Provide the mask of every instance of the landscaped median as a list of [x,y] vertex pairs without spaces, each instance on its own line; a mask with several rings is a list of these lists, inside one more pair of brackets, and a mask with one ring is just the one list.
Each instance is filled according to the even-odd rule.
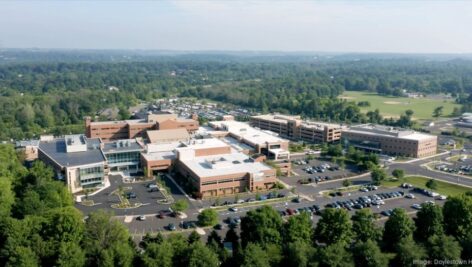
[[131,204],[128,199],[124,196],[125,191],[127,190],[131,190],[131,187],[120,187],[120,188],[112,192],[111,194],[113,194],[117,195],[120,201],[119,203],[112,204],[111,207],[115,209],[126,209],[137,208],[141,206],[143,204],[141,203],[135,203]]
[[295,198],[297,198],[297,195],[292,195],[281,198],[275,198],[263,200],[258,200],[250,202],[246,202],[237,204],[233,204],[221,206],[211,207],[209,208],[213,209],[218,212],[221,211],[225,211],[229,209],[227,208],[234,207],[242,208],[247,207],[254,207],[261,206],[269,204],[284,202],[290,201]]
[[[465,186],[446,182],[440,180],[435,179],[437,186],[437,188],[432,190],[434,191],[442,195],[453,196],[459,195],[468,192],[472,192],[472,187]],[[421,176],[408,176],[403,178],[396,180],[389,179],[389,180],[382,181],[382,185],[386,187],[397,187],[404,183],[408,183],[414,186],[419,188],[431,190],[426,187],[426,183],[433,178]]]

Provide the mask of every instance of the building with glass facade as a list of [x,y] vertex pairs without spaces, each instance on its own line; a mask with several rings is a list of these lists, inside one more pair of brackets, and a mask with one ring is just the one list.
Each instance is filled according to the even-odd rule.
[[104,143],[102,146],[102,151],[105,156],[107,161],[108,167],[111,173],[116,172],[122,172],[126,174],[132,174],[137,173],[140,169],[141,153],[143,149],[142,145],[138,143],[138,141],[134,139],[126,139],[108,143]]
[[82,135],[67,135],[63,138],[58,138],[44,141],[40,141],[38,148],[38,158],[54,169],[57,178],[65,181],[70,191],[73,193],[79,192],[87,188],[94,188],[98,186],[103,186],[107,175],[106,159],[100,148],[101,141],[98,139],[89,139]]

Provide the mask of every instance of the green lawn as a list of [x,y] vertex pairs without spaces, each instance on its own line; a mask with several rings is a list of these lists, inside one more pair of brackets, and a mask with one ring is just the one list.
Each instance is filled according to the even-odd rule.
[[[462,194],[472,190],[472,188],[465,187],[454,184],[447,183],[437,180],[436,180],[438,187],[436,190],[432,190],[440,194],[449,196],[453,196]],[[397,181],[383,181],[381,185],[388,187],[397,187],[404,183],[409,183],[416,187],[427,189],[425,185],[429,178],[418,176],[408,176],[404,178]],[[466,178],[461,178],[464,179]]]
[[431,120],[433,111],[437,106],[443,106],[443,117],[449,116],[452,112],[454,107],[460,107],[460,105],[454,103],[454,100],[446,100],[426,98],[389,97],[385,96],[380,96],[375,93],[355,91],[346,91],[338,98],[343,98],[349,101],[353,101],[357,102],[362,101],[366,101],[370,102],[370,107],[361,107],[362,112],[372,111],[378,108],[382,115],[386,117],[392,117],[396,118],[406,110],[410,109],[414,111],[413,118],[417,120]]

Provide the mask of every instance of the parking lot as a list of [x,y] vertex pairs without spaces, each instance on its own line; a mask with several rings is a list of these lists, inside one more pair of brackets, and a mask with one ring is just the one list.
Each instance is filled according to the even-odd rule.
[[[432,201],[439,205],[443,204],[445,200],[439,200],[438,197],[431,197],[424,193],[418,191],[413,188],[379,188],[376,190],[364,192],[360,190],[345,193],[341,196],[337,195],[333,197],[319,196],[315,199],[311,201],[302,199],[301,202],[291,201],[272,203],[267,203],[279,212],[285,221],[289,216],[289,209],[294,214],[305,211],[309,212],[312,216],[313,223],[318,222],[320,212],[316,212],[316,207],[322,210],[328,207],[345,209],[352,215],[357,210],[363,208],[370,208],[379,219],[379,223],[383,223],[388,217],[390,212],[395,208],[402,208],[412,215],[418,210],[413,207],[419,205],[428,201]],[[193,229],[185,229],[181,225],[185,222],[196,222],[198,213],[192,213],[185,219],[181,219],[172,217],[168,217],[161,219],[156,216],[147,216],[145,221],[139,221],[135,218],[131,221],[127,223],[131,233],[135,236],[140,236],[147,232],[152,232],[163,231],[166,233],[170,232],[167,226],[171,223],[176,226],[176,230],[190,231]],[[232,223],[238,228],[238,222],[241,217],[245,216],[248,211],[256,207],[239,207],[235,210],[231,211],[229,205],[228,208],[218,212],[219,216],[219,223],[222,227],[218,230],[223,236]],[[380,198],[382,202],[374,202],[374,194]],[[355,206],[356,202],[364,204],[361,206]],[[350,207],[345,204],[350,202],[354,203]],[[411,198],[405,197],[410,194],[415,198]],[[362,202],[361,199],[367,199],[371,200]],[[207,234],[211,229],[206,229]],[[338,206],[332,206],[335,202]]]
[[292,185],[302,184],[317,183],[334,180],[341,179],[353,176],[359,174],[358,170],[355,166],[347,165],[343,168],[336,164],[331,162],[318,159],[307,160],[301,159],[299,160],[294,160],[292,166],[293,166],[292,171],[293,175],[282,179],[285,183]]
[[464,175],[472,175],[472,160],[471,156],[467,154],[462,154],[464,155],[458,155],[447,158],[450,159],[439,163],[435,163],[434,168],[435,170],[444,172],[448,173]]
[[[88,196],[88,199],[94,202],[94,206],[85,206],[80,204],[76,204],[76,207],[86,214],[93,211],[100,209],[111,211],[116,215],[137,214],[157,213],[159,209],[157,206],[158,201],[161,201],[165,199],[164,195],[159,191],[152,191],[146,186],[151,182],[147,181],[131,183],[124,183],[122,175],[113,175],[109,177],[110,187],[107,188],[95,194]],[[118,195],[116,194],[120,188],[122,189],[126,198],[127,198],[131,205],[135,204],[139,204],[140,206],[136,208],[120,209],[112,208],[112,204],[119,204],[120,202]],[[169,205],[162,205],[163,209],[167,209]]]

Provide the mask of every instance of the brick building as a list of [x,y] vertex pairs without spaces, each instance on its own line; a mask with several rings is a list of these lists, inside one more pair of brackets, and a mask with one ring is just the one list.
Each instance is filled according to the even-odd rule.
[[253,116],[251,119],[250,124],[254,127],[274,132],[284,137],[287,137],[291,139],[317,143],[329,143],[339,141],[341,138],[341,132],[344,127],[338,124],[319,122],[315,122],[304,120],[302,120],[300,116],[276,115],[272,114],[267,114],[265,115]]
[[351,145],[357,148],[372,152],[418,158],[434,155],[437,151],[437,136],[416,132],[412,130],[401,129],[385,126],[369,124],[353,126],[348,129],[343,130],[343,143],[346,145]]
[[115,121],[108,121],[92,122],[90,117],[85,117],[85,133],[88,138],[100,138],[104,141],[123,139],[132,139],[138,137],[144,137],[145,132],[148,130],[165,130],[182,128],[186,129],[189,133],[191,133],[199,129],[199,121],[194,119],[180,118],[175,114],[169,113],[163,113],[161,114],[149,114],[146,119],[127,120]]

